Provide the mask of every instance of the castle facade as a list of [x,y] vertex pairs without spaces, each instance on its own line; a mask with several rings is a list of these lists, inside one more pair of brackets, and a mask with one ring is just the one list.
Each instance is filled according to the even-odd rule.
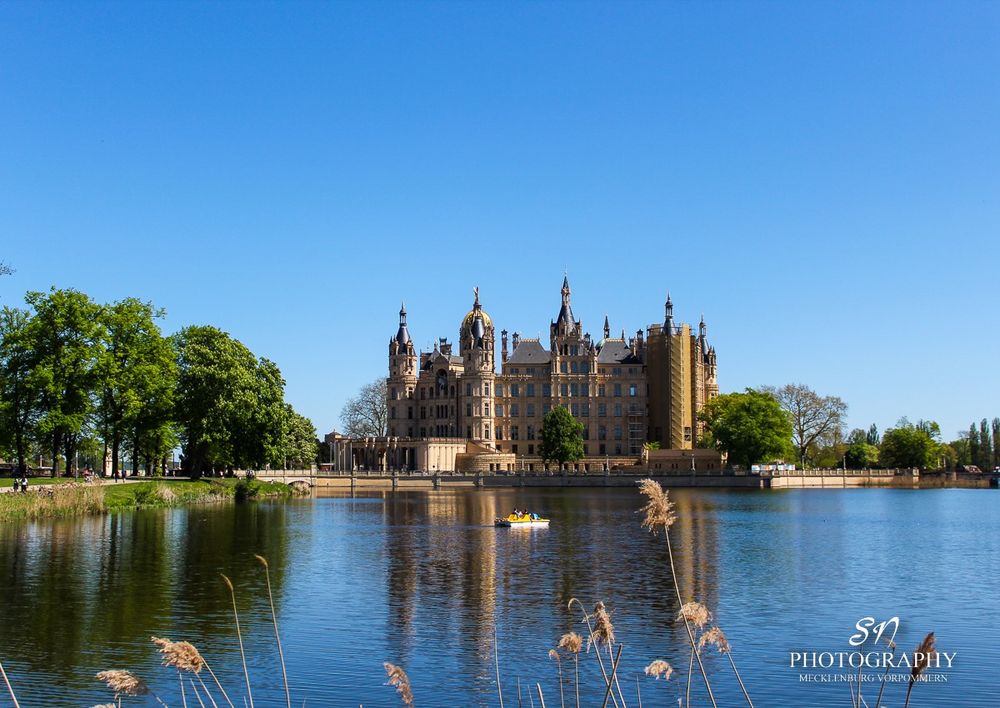
[[550,323],[548,349],[538,340],[500,331],[500,374],[495,367],[496,333],[492,317],[482,308],[477,287],[472,308],[460,322],[457,352],[447,338],[441,338],[431,352],[416,353],[409,331],[405,307],[401,308],[398,330],[389,343],[389,372],[387,387],[390,438],[417,440],[463,440],[479,454],[502,453],[503,459],[538,457],[543,416],[555,405],[565,406],[583,426],[584,458],[639,457],[646,442],[656,442],[663,450],[692,450],[702,430],[698,415],[706,401],[718,395],[716,352],[708,342],[704,317],[696,332],[690,325],[674,322],[672,301],[667,295],[664,320],[636,331],[634,336],[612,337],[606,316],[601,340],[594,340],[573,315],[568,277],[563,280],[559,313]]

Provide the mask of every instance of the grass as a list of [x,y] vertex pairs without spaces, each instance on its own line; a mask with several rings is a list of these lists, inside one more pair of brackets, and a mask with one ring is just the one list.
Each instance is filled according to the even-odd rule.
[[242,501],[265,498],[287,498],[297,494],[291,487],[282,483],[254,480],[250,481],[231,479],[204,479],[195,481],[162,479],[153,481],[127,484],[91,483],[41,485],[25,493],[0,493],[0,522],[44,518],[63,518],[145,508],[163,508],[194,504],[236,500]]

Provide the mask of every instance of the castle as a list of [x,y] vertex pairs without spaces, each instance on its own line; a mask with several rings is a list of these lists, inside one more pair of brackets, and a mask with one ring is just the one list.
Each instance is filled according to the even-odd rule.
[[405,306],[400,309],[398,330],[389,343],[389,375],[387,380],[388,436],[398,442],[385,448],[386,459],[404,469],[458,469],[473,456],[488,461],[489,469],[504,470],[538,462],[542,419],[553,406],[564,405],[583,426],[584,461],[642,456],[645,442],[655,442],[664,450],[693,450],[702,428],[697,416],[706,401],[718,395],[716,351],[709,345],[703,317],[696,333],[690,325],[675,323],[671,298],[667,296],[664,321],[636,331],[634,337],[612,337],[606,316],[601,340],[595,341],[573,314],[568,276],[561,288],[561,306],[556,319],[550,323],[549,349],[538,340],[501,331],[501,372],[496,371],[494,322],[481,304],[477,287],[472,308],[460,322],[457,353],[446,338],[439,339],[432,352],[416,353],[408,327]]

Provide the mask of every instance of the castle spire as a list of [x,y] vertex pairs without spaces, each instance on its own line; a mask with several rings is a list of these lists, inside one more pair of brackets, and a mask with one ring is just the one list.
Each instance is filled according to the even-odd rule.
[[400,345],[406,345],[411,340],[407,325],[407,315],[405,307],[405,303],[401,303],[401,308],[399,312],[399,327],[395,339]]
[[705,322],[704,314],[702,314],[699,326],[699,334],[703,344],[706,338],[707,332],[707,326]]
[[566,333],[571,332],[575,326],[575,322],[571,307],[571,290],[568,280],[568,274],[564,274],[564,281],[561,290],[561,298],[562,300],[560,312],[556,321],[556,325],[563,328]]
[[607,313],[604,320],[604,338],[606,339],[610,338],[610,330],[609,321]]
[[664,328],[669,336],[673,331],[673,306],[671,297],[668,290],[665,306],[665,319]]

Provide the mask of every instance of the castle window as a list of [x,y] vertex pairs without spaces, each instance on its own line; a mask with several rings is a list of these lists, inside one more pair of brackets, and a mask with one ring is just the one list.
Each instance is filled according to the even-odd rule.
[[613,393],[614,397],[622,397],[622,387],[620,383],[615,383],[613,389]]
[[[496,414],[499,418],[504,416],[504,406],[500,404],[496,404]],[[498,429],[498,435],[499,433],[499,427]]]
[[[621,440],[623,436],[622,429],[621,425],[617,424],[614,427],[614,440]],[[620,445],[619,448],[620,450]]]
[[622,404],[618,403],[614,403],[614,416],[617,417],[621,417],[622,415]]
[[602,443],[600,444],[599,445],[599,454],[602,455],[606,455],[606,445]]
[[466,414],[467,418],[472,416],[472,408],[471,403],[467,403],[467,407]]
[[620,367],[614,367],[612,370],[612,375],[615,376],[621,376],[622,374],[622,368]]
[[511,449],[512,453],[517,454],[518,450],[518,445],[515,444],[511,446]]
[[584,426],[584,427],[582,431],[582,439],[585,440],[589,440],[589,426]]
[[580,385],[580,395],[585,397],[589,397],[589,383],[584,383]]
[[519,397],[519,384],[510,384],[510,393],[511,397]]
[[425,406],[421,406],[420,409],[420,419],[426,419],[426,410],[427,410]]
[[454,396],[456,391],[454,385],[451,385],[450,388],[450,395],[453,396]]
[[598,387],[598,397],[605,397],[606,393],[605,385],[603,384],[599,384]]
[[548,413],[549,413],[551,409],[551,405],[547,403],[546,403],[544,404],[543,405],[542,412],[543,416]]
[[472,437],[472,430],[471,426],[467,426],[467,432],[466,430],[467,435],[467,439],[471,439]]
[[636,397],[637,393],[637,387],[635,383],[629,385],[629,397]]
[[394,400],[398,400],[398,392],[397,390],[394,386],[391,390],[391,399]]
[[483,410],[483,415],[485,416],[489,416],[489,405],[488,403],[484,403]]
[[532,425],[528,425],[527,428],[527,439],[530,440],[534,440],[535,438],[534,426]]
[[614,454],[620,456],[622,453],[622,447],[621,443],[616,443],[615,446],[615,450]]
[[571,348],[571,355],[576,356],[580,355],[579,354],[579,349],[578,345],[572,345]]
[[529,417],[535,417],[535,403],[526,403],[526,415]]
[[577,361],[572,361],[571,364],[571,373],[575,373],[573,374],[579,373],[579,365]]
[[578,384],[574,383],[570,386],[571,395],[575,397],[579,395],[579,388]]
[[535,397],[535,385],[532,383],[526,383],[526,397]]
[[685,441],[691,441],[692,437],[692,432],[691,427],[685,427],[684,430],[684,437]]
[[590,417],[590,405],[587,401],[581,404],[581,412],[582,416],[586,417]]
[[413,417],[414,410],[412,406],[409,406],[407,411],[408,415],[407,414],[408,419],[413,419],[414,415]]
[[516,367],[512,369],[511,373],[515,375],[518,375],[520,372],[519,368]]
[[513,418],[519,416],[519,404],[513,402],[510,406],[510,414]]
[[529,455],[533,455],[534,453],[534,446],[533,444],[529,444],[528,447],[528,453]]
[[598,403],[598,417],[606,417],[607,413],[607,405],[604,403]]
[[535,374],[535,368],[533,367],[528,367],[526,370],[527,375],[534,376]]
[[568,385],[564,383],[560,385],[560,395],[564,397],[568,396]]
[[426,392],[427,392],[426,388],[422,387],[421,386],[420,393],[420,399],[422,400],[426,399]]
[[588,374],[589,372],[589,362],[585,361],[584,361],[580,363],[580,373],[584,374]]
[[488,383],[484,383],[484,395],[489,396],[490,389],[490,385]]
[[496,439],[498,440],[502,440],[503,438],[503,428],[499,425],[496,429]]
[[484,428],[484,439],[490,439],[490,427],[487,423]]
[[607,436],[606,427],[607,426],[601,425],[598,428],[598,440],[605,440]]
[[420,429],[420,434],[421,438],[427,437],[426,436],[426,428],[422,427]]
[[498,398],[499,397],[503,396],[503,388],[501,384],[497,384],[495,388],[495,394]]
[[547,398],[551,397],[551,384],[545,383],[542,388],[542,395]]
[[571,413],[574,417],[578,417],[579,415],[579,404],[577,403],[572,403],[571,406]]
[[396,416],[396,408],[397,407],[393,406],[390,409],[390,418],[395,420]]
[[466,396],[471,396],[472,394],[472,388],[471,384],[466,384]]
[[511,426],[510,432],[511,436],[511,440],[519,440],[519,427],[516,425]]
[[568,365],[566,361],[562,361],[561,363],[560,361],[560,372],[566,374],[564,373],[568,373]]

